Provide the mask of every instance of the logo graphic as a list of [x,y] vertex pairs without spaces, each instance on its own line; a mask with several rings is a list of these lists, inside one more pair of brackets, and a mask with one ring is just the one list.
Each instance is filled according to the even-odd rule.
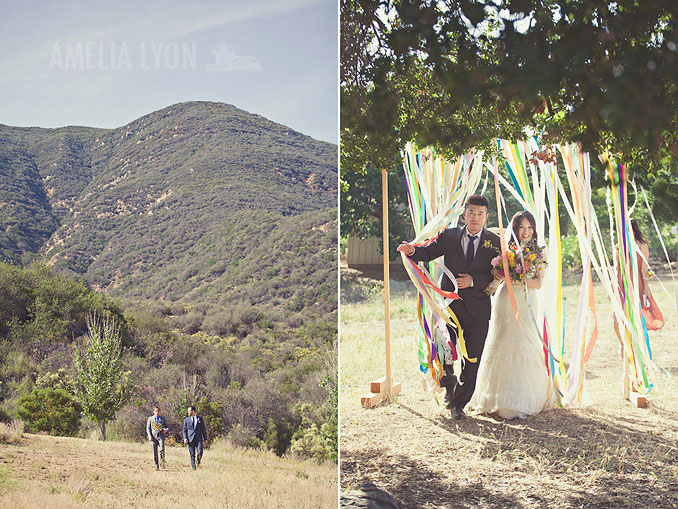
[[214,63],[206,66],[206,71],[262,71],[261,63],[252,56],[245,56],[237,55],[233,47],[223,43],[214,47],[211,52],[214,57]]

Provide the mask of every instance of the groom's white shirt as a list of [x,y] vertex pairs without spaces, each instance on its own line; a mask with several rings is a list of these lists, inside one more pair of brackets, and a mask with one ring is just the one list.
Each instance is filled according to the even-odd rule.
[[[466,254],[469,242],[468,232],[465,225],[463,229],[461,241],[461,245],[463,253]],[[478,237],[474,243],[474,256],[476,255],[480,244],[480,239],[483,233],[484,229],[483,227],[476,235]]]
[[[464,255],[467,251],[468,247],[470,241],[468,236],[468,232],[465,225],[462,232],[461,245]],[[484,227],[476,234],[477,238],[474,242],[474,258],[480,246],[480,239],[484,231]],[[473,279],[471,276],[471,287],[475,286],[474,285]]]

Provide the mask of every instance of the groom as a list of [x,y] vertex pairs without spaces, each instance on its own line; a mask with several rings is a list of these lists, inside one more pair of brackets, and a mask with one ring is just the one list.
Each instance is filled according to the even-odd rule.
[[203,438],[206,445],[207,442],[207,436],[204,422],[201,416],[197,416],[194,405],[189,405],[187,413],[188,415],[184,421],[182,430],[184,441],[188,446],[190,457],[192,470],[196,470],[196,460],[199,467],[201,460],[203,453]]
[[[499,236],[483,228],[488,216],[489,204],[485,197],[473,195],[467,199],[464,212],[465,226],[445,229],[429,246],[420,247],[404,242],[398,247],[398,251],[402,252],[416,262],[427,262],[444,255],[445,264],[457,281],[459,299],[452,302],[450,308],[458,319],[462,329],[469,358],[478,358],[475,364],[462,358],[462,367],[459,379],[453,374],[453,364],[445,364],[445,376],[441,377],[440,384],[446,388],[445,398],[454,418],[458,420],[465,418],[464,408],[471,398],[475,388],[477,373],[488,329],[491,310],[490,297],[483,291],[493,279],[491,261],[499,250]],[[454,285],[448,277],[444,275],[441,289],[454,292]],[[448,324],[448,329],[453,342],[457,343],[456,332]],[[495,249],[483,246],[488,240]]]

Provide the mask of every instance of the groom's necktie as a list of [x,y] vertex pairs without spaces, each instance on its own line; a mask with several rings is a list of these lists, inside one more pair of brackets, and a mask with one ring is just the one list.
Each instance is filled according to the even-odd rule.
[[467,267],[470,266],[473,261],[474,257],[474,243],[478,236],[467,234],[469,241],[467,250],[466,255],[466,261]]

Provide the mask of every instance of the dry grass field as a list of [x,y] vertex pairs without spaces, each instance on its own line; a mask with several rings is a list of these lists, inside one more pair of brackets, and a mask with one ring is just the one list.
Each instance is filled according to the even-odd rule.
[[69,438],[25,434],[17,444],[0,444],[0,498],[2,507],[23,508],[81,508],[85,507],[166,508],[190,507],[195,508],[337,508],[337,467],[333,464],[319,464],[277,457],[271,453],[233,448],[225,443],[216,443],[204,453],[201,469],[191,471],[188,450],[183,447],[168,447],[166,452],[167,470],[155,471],[150,445],[138,443],[106,442]]
[[[369,392],[369,381],[385,375],[383,309],[380,291],[360,302],[342,302],[340,331],[341,343],[341,398],[340,413],[341,487],[342,493],[369,481],[393,494],[405,508],[501,507],[678,507],[678,324],[675,301],[653,283],[653,292],[666,318],[665,328],[650,335],[655,360],[674,376],[655,374],[648,409],[637,409],[621,398],[622,365],[618,343],[613,331],[610,306],[600,286],[595,289],[599,323],[599,338],[586,371],[587,406],[555,409],[523,420],[506,421],[483,416],[471,416],[461,421],[452,420],[448,411],[436,403],[431,393],[424,393],[416,355],[414,292],[398,291],[391,300],[392,367],[394,379],[403,383],[403,390],[394,403],[370,409],[360,408],[360,396]],[[574,323],[579,288],[569,285],[565,290],[566,323]],[[362,280],[360,286],[378,283]]]

